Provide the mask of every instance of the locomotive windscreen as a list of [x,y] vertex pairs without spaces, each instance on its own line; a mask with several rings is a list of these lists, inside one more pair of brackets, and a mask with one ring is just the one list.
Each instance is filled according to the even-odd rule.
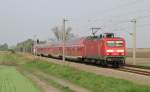
[[112,47],[122,47],[123,45],[123,41],[107,41],[107,46]]

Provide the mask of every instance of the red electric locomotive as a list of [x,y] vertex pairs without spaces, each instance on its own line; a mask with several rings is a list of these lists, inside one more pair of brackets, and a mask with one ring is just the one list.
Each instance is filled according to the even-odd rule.
[[[126,44],[124,39],[119,37],[115,37],[113,33],[105,33],[105,34],[98,36],[94,36],[83,38],[67,41],[66,40],[65,47],[65,57],[71,59],[69,58],[79,59],[83,61],[95,62],[104,65],[104,66],[111,65],[114,67],[118,67],[125,64],[126,50]],[[39,54],[40,55],[46,55],[58,57],[62,57],[62,46],[61,42],[57,42],[59,43],[53,43],[50,45],[46,45],[40,46],[40,44],[35,45],[34,49],[35,53]]]

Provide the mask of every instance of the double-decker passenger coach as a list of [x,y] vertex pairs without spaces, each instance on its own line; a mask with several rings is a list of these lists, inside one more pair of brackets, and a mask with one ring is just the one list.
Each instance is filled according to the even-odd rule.
[[[104,66],[112,65],[113,67],[117,67],[121,66],[125,64],[126,52],[126,46],[125,39],[120,37],[116,37],[115,38],[114,33],[103,33],[105,34],[101,34],[98,36],[92,36],[81,38],[71,40],[67,41],[66,40],[65,47],[65,57],[69,59],[76,59],[81,61],[82,62],[89,61],[87,62],[92,62],[103,65]],[[41,45],[41,44],[35,46],[34,48],[38,49],[36,50],[36,54],[37,53],[41,55],[45,55],[50,56],[57,57],[61,58],[63,55],[62,56],[63,51],[62,46],[63,46],[61,42],[56,42],[58,43],[51,43],[51,45],[47,45],[45,44]]]

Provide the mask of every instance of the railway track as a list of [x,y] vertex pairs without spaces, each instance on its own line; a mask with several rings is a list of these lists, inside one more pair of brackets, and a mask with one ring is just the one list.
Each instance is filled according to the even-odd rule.
[[142,66],[140,66],[127,64],[124,66],[130,67],[137,68],[150,70],[150,67]]
[[143,75],[150,76],[150,70],[148,69],[138,68],[126,66],[118,69],[116,70],[127,72],[138,74]]

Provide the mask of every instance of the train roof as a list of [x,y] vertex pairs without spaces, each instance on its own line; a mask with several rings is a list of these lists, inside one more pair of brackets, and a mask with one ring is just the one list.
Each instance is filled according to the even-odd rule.
[[[92,36],[84,37],[73,39],[66,41],[65,46],[82,46],[84,41],[89,40],[105,40],[106,41],[111,40],[115,40],[113,41],[118,40],[126,40],[123,38],[119,37],[115,37],[113,33],[104,33],[104,35],[100,34],[99,36]],[[46,47],[50,46],[57,47],[61,47],[63,45],[62,42],[63,41],[56,41],[58,42],[53,42],[41,43],[34,45],[37,47]]]
[[36,44],[38,43],[34,44],[35,47],[44,47],[51,46],[53,44],[49,42],[45,42],[47,43],[40,43]]
[[86,38],[81,37],[83,38],[71,39],[73,40],[68,40],[65,45],[68,46],[82,46],[85,39]]

